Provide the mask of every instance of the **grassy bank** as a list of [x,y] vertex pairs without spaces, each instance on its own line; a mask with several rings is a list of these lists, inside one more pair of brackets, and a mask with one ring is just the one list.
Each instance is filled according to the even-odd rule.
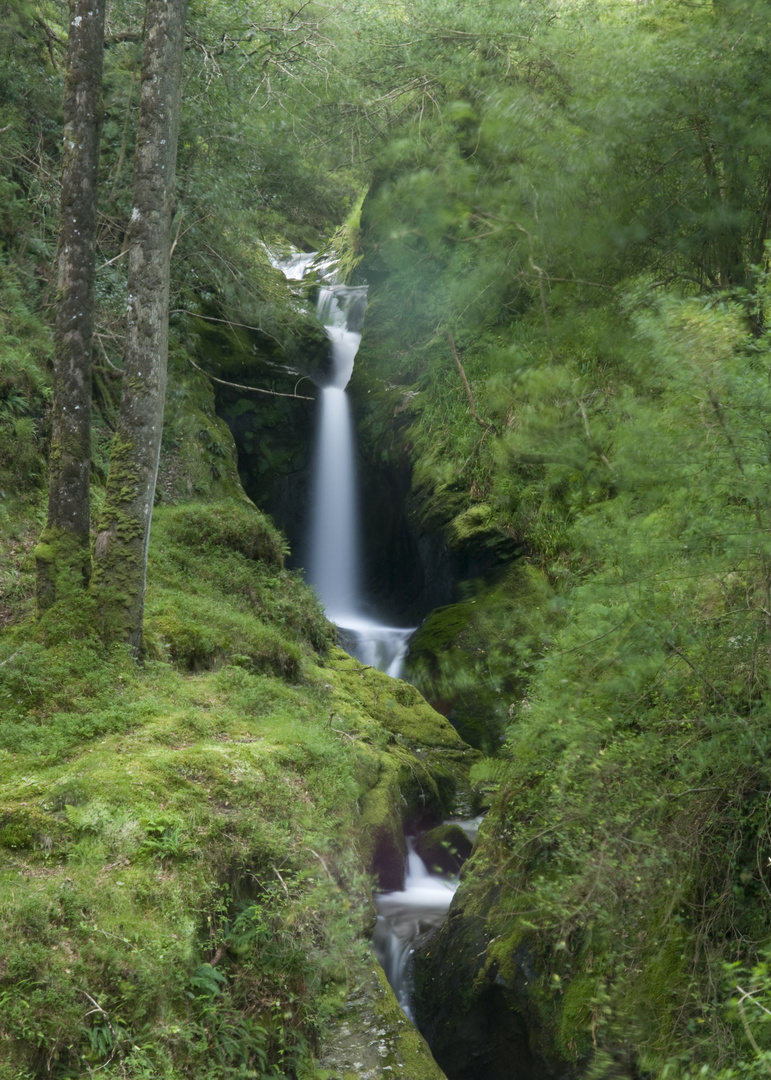
[[[40,624],[24,617],[6,628],[0,641],[0,785],[0,937],[0,1077],[214,1077],[313,1076],[328,1024],[372,969],[364,933],[370,921],[368,863],[373,829],[400,826],[389,804],[408,766],[439,806],[453,798],[449,787],[439,792],[429,766],[408,760],[410,745],[438,746],[462,758],[462,746],[449,725],[430,711],[401,736],[393,717],[418,714],[398,701],[401,687],[330,648],[331,630],[301,579],[283,569],[282,538],[255,508],[234,502],[158,507],[154,523],[147,602],[148,658],[138,666],[122,647],[104,651],[88,603],[66,613],[53,609]],[[375,709],[391,720],[390,731],[375,719]]]

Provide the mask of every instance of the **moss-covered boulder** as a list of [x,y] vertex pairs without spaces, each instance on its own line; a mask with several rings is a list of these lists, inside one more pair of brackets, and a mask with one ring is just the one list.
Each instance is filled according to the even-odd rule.
[[[406,854],[404,828],[438,824],[443,818],[472,809],[474,797],[468,778],[469,768],[480,755],[464,743],[447,720],[430,707],[414,686],[391,678],[338,650],[332,650],[327,662],[336,708],[329,721],[356,744],[361,773],[369,778],[369,786],[361,801],[362,857],[373,867],[383,889],[401,888]],[[351,701],[357,704],[352,714]]]
[[396,1076],[409,1080],[445,1080],[443,1073],[433,1058],[423,1037],[406,1018],[378,965],[372,963],[362,971],[358,986],[348,995],[334,1034],[326,1043],[320,1062],[321,1069],[316,1073],[316,1080],[392,1080]]
[[244,500],[244,493],[239,480],[236,448],[225,421],[217,416],[213,386],[209,379],[190,365],[190,354],[175,342],[169,356],[169,374],[160,461],[156,491],[156,503],[169,504],[199,500],[216,501],[226,499],[236,502]]

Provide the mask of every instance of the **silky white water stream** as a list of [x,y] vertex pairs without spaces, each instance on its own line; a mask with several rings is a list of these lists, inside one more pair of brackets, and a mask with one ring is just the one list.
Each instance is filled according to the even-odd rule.
[[378,916],[372,946],[405,1015],[413,1021],[411,1006],[412,982],[412,957],[416,941],[430,930],[439,928],[444,921],[458,882],[431,874],[415,851],[411,838],[407,838],[408,856],[403,890],[376,894],[374,898]]
[[[367,614],[362,589],[360,526],[355,463],[355,433],[346,387],[350,380],[360,342],[368,287],[327,283],[320,286],[317,313],[330,341],[332,364],[328,385],[320,387],[319,413],[311,503],[307,580],[316,588],[329,618],[344,631],[346,647],[359,659],[396,677],[400,676],[409,638],[415,628],[395,628],[380,623]],[[309,253],[297,253],[274,261],[290,280],[300,280],[311,269],[328,276],[330,264],[319,267]]]

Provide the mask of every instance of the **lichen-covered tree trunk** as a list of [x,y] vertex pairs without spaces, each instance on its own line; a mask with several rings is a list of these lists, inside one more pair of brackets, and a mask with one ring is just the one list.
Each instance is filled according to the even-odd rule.
[[187,0],[147,0],[140,100],[133,183],[133,206],[129,230],[127,329],[120,415],[112,449],[105,504],[95,547],[93,584],[106,634],[121,636],[137,651],[141,643],[147,552],[160,451],[166,384],[170,248]]
[[105,0],[70,0],[68,44],[63,102],[64,138],[58,264],[59,304],[55,323],[52,432],[47,523],[36,551],[38,609],[46,610],[68,589],[84,590],[91,573],[89,512],[92,349],[98,168],[102,105]]

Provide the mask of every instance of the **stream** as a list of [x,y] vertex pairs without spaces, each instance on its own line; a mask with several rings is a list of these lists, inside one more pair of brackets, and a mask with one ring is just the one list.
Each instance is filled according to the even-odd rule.
[[414,839],[408,836],[408,856],[403,890],[376,894],[374,898],[378,917],[372,941],[373,950],[406,1016],[414,1022],[412,1010],[412,957],[416,942],[424,935],[442,926],[458,883],[455,878],[449,879],[430,873],[420,856],[414,851]]

